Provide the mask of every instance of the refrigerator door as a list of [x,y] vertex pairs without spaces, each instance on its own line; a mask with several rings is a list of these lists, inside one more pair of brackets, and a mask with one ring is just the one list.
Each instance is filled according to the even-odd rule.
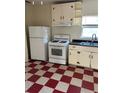
[[48,40],[47,39],[35,38],[30,38],[30,45],[31,55],[31,59],[42,60],[47,60],[47,44]]
[[49,28],[48,27],[36,26],[29,26],[29,37],[37,37],[44,38],[48,38],[49,30]]

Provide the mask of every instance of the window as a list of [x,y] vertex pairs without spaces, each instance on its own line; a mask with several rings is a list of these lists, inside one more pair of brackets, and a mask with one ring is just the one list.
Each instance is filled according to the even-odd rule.
[[98,40],[98,17],[96,16],[83,16],[82,21],[82,26],[83,24],[82,28],[83,27],[82,31],[81,38],[86,39],[91,39],[92,38],[92,34],[96,34]]

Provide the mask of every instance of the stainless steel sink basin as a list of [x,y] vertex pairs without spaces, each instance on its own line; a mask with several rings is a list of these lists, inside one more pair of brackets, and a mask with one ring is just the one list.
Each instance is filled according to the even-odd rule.
[[98,47],[98,41],[93,40],[95,41],[91,40],[81,40],[73,39],[71,44],[76,45],[85,46]]
[[96,46],[97,47],[98,46],[98,42],[95,42],[89,41],[87,42],[81,42],[80,45],[85,46]]

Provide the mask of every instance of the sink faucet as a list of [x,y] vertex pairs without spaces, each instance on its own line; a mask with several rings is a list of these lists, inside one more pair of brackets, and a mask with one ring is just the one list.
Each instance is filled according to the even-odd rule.
[[[95,40],[97,40],[96,34],[92,34],[92,42]],[[95,35],[95,39],[94,37]]]

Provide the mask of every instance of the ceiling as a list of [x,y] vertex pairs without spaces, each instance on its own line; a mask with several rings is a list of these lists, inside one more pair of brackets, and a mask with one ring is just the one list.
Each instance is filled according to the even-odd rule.
[[41,1],[43,1],[43,4],[45,4],[58,3],[68,2],[75,1],[80,1],[82,0],[26,0],[24,1],[29,1],[31,3],[34,1],[36,5],[37,4],[40,4]]

